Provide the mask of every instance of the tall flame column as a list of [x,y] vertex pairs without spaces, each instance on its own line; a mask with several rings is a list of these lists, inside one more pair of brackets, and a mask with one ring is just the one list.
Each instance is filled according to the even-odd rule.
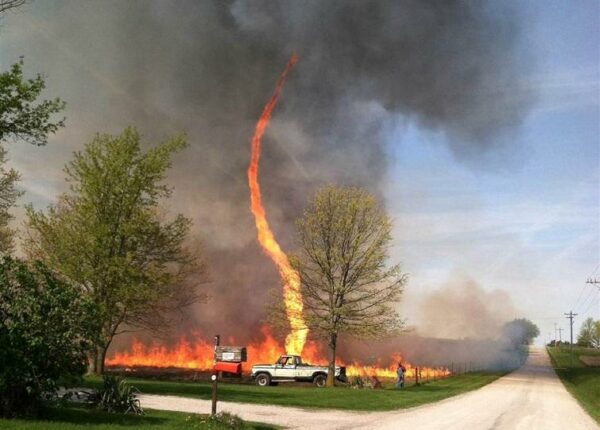
[[301,354],[307,337],[308,332],[303,317],[303,303],[300,288],[300,278],[297,272],[291,267],[288,257],[282,250],[269,226],[264,208],[262,204],[261,192],[258,178],[262,139],[278,100],[280,94],[289,73],[298,60],[297,54],[293,54],[279,79],[274,92],[269,101],[266,105],[256,127],[251,143],[251,161],[248,170],[248,178],[250,190],[251,210],[254,216],[258,235],[258,240],[263,249],[276,265],[284,284],[283,290],[285,308],[291,331],[286,338],[286,352],[290,354]]

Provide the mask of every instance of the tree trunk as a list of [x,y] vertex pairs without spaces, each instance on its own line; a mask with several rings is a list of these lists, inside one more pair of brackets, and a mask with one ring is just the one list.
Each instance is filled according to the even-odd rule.
[[88,368],[88,374],[95,375],[103,375],[105,367],[104,364],[106,357],[107,351],[110,344],[110,340],[105,344],[96,346],[96,347],[90,358]]
[[104,374],[105,367],[104,365],[107,351],[109,343],[108,345],[101,347],[100,353],[98,359],[98,370],[99,374]]
[[335,387],[335,377],[336,357],[337,333],[331,333],[329,344],[331,354],[329,363],[328,367],[327,384],[326,382],[327,387]]
[[97,359],[98,353],[97,348],[94,348],[94,350],[90,355],[88,361],[88,374],[91,375],[96,375],[98,374],[97,369]]

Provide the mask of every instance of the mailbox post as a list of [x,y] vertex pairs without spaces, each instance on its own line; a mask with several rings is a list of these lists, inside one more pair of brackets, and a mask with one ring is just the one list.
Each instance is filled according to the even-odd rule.
[[219,373],[223,372],[241,377],[242,373],[242,363],[247,361],[247,348],[239,346],[220,346],[220,335],[215,335],[214,354],[214,359],[211,380],[212,378],[212,406],[211,413],[214,417],[217,411],[217,399],[218,377]]
[[218,377],[218,372],[216,369],[217,357],[216,352],[217,354],[217,348],[220,344],[220,335],[215,335],[215,347],[214,362],[212,376],[211,375],[212,383],[212,402],[211,415],[216,415],[217,411],[217,399]]

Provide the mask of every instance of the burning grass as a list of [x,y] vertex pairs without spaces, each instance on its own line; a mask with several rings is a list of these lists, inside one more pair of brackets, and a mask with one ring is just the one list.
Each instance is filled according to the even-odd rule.
[[[383,381],[383,389],[356,390],[346,387],[337,387],[333,389],[317,389],[310,385],[296,386],[258,387],[250,385],[224,383],[219,385],[219,400],[232,402],[332,409],[366,411],[383,411],[407,408],[437,401],[479,388],[495,380],[505,373],[491,373],[476,372],[433,381],[417,386],[413,385],[401,390],[394,390],[392,380]],[[172,382],[143,379],[130,379],[129,381],[144,393],[149,394],[175,395],[209,400],[211,396],[211,387],[210,383]],[[86,378],[86,385],[97,388],[102,380],[95,378]]]
[[588,367],[584,362],[580,360],[580,356],[600,356],[600,351],[587,348],[573,347],[573,357],[569,348],[570,347],[551,347],[547,348],[551,358],[557,374],[567,389],[579,402],[582,406],[596,421],[600,423],[600,368],[596,367]]
[[[181,338],[175,345],[168,346],[157,343],[147,345],[134,340],[129,350],[112,353],[106,360],[107,368],[136,371],[141,368],[150,368],[165,369],[165,373],[176,373],[176,368],[206,372],[212,369],[214,357],[214,346],[199,335],[192,339]],[[368,364],[356,361],[344,360],[338,360],[338,365],[347,366],[347,376],[375,376],[379,378],[395,378],[397,363],[401,360],[407,369],[406,378],[411,379],[415,378],[416,366],[404,360],[399,352],[376,362]],[[248,356],[248,362],[243,365],[244,373],[249,374],[252,365],[262,363],[274,363],[286,348],[275,338],[267,326],[261,329],[261,337],[247,344]],[[309,340],[305,345],[302,356],[304,362],[312,364],[327,365],[326,352],[319,344]],[[444,367],[432,367],[418,366],[423,379],[434,379],[451,376],[450,370]],[[240,343],[233,339],[228,339],[229,344]]]

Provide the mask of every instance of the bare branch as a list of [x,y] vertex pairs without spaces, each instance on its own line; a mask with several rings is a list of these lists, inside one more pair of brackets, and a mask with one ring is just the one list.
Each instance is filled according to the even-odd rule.
[[4,13],[9,10],[17,8],[25,4],[27,0],[0,0],[0,14]]

